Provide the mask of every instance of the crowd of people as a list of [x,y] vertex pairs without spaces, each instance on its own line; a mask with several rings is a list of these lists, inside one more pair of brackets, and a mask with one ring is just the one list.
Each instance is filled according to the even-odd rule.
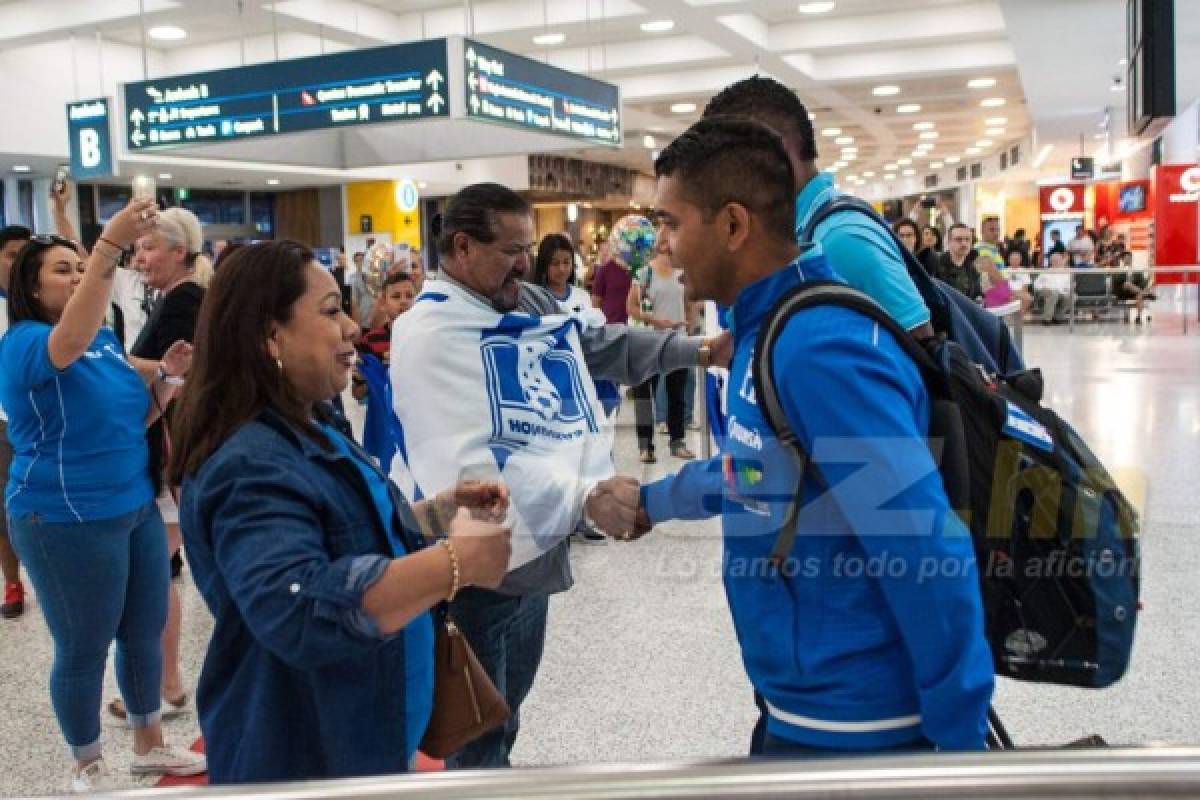
[[[200,774],[222,783],[405,773],[436,709],[434,639],[452,619],[512,713],[446,758],[447,768],[507,767],[520,730],[521,708],[537,677],[553,595],[571,589],[570,535],[634,542],[667,520],[722,519],[725,589],[759,719],[749,753],[761,757],[984,749],[994,679],[970,537],[952,510],[929,451],[930,399],[918,370],[895,338],[852,309],[820,307],[795,314],[768,358],[786,416],[808,453],[839,441],[888,486],[847,479],[851,465],[832,458],[820,474],[798,468],[758,407],[752,370],[758,329],[778,299],[804,280],[840,281],[868,295],[919,341],[939,335],[909,261],[961,292],[961,315],[1015,293],[1000,270],[1033,257],[1022,232],[1003,242],[997,220],[984,220],[979,241],[963,224],[942,232],[902,219],[892,231],[868,214],[825,212],[840,198],[831,176],[816,169],[817,142],[805,104],[777,80],[755,76],[728,86],[656,160],[655,243],[637,264],[606,243],[585,277],[574,242],[558,233],[535,239],[532,207],[501,184],[468,185],[448,201],[436,245],[438,268],[427,276],[420,260],[367,266],[365,252],[327,270],[304,243],[277,241],[230,245],[209,265],[198,220],[187,210],[131,200],[86,251],[62,213],[53,236],[9,227],[0,232],[0,283],[7,295],[0,350],[1,452],[7,531],[0,539],[6,617],[23,613],[23,564],[55,645],[49,697],[73,759],[72,788],[86,792],[106,786],[100,714],[120,716],[132,728],[135,773]],[[207,755],[166,744],[160,719],[190,705],[189,677],[179,671],[179,604],[170,566],[182,543],[190,573],[215,622],[194,698]],[[729,367],[727,434],[716,457],[700,461],[687,446],[689,373],[711,366]],[[615,471],[611,435],[620,386],[632,387],[641,462],[655,462],[656,406],[680,470],[651,484]],[[788,570],[764,577],[781,518],[793,496],[804,504]],[[725,308],[729,329],[710,338],[693,335],[697,302]],[[908,566],[900,577],[846,571],[846,564],[884,556]],[[345,390],[367,403],[368,421],[358,439],[340,409]],[[100,694],[111,642],[121,697],[105,705]],[[957,565],[931,576],[915,569],[923,561]],[[874,497],[891,497],[883,526]]]

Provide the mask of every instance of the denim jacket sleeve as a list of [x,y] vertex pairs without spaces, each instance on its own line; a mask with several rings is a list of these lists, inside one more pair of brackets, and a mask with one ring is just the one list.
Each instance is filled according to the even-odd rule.
[[288,464],[254,455],[239,455],[218,466],[196,490],[198,502],[209,506],[201,511],[208,523],[213,560],[231,597],[253,635],[273,653],[295,668],[314,668],[330,662],[366,654],[383,640],[375,623],[362,609],[362,596],[366,589],[380,578],[390,559],[384,554],[367,552],[332,558],[328,543],[340,536],[355,536],[353,531],[325,530],[305,481]]

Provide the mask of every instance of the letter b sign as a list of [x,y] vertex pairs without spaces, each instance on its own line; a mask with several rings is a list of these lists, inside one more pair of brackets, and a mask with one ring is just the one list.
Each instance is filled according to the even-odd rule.
[[100,165],[102,158],[100,135],[94,128],[81,128],[79,132],[79,146],[80,162],[85,169],[94,169]]

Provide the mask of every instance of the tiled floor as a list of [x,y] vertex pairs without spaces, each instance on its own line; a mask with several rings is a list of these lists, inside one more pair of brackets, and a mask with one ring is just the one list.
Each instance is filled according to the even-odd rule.
[[[1144,601],[1134,665],[1125,680],[1110,690],[1091,692],[1002,682],[995,703],[1020,744],[1057,744],[1095,731],[1116,743],[1200,742],[1200,674],[1192,661],[1200,650],[1200,598],[1195,590],[1200,554],[1200,324],[1183,336],[1177,301],[1164,297],[1151,324],[1140,329],[1121,324],[1081,325],[1072,335],[1063,328],[1026,328],[1026,359],[1045,370],[1050,404],[1074,424],[1141,505],[1144,530]],[[522,765],[726,757],[743,755],[755,715],[717,574],[720,546],[715,522],[704,524],[668,524],[639,543],[576,547],[574,557],[577,587],[553,599],[548,643],[540,676],[522,714],[523,728],[513,758]],[[0,625],[0,796],[57,792],[64,789],[68,763],[45,692],[51,647],[35,602],[22,619]],[[185,670],[196,676],[209,630],[207,613],[185,576]],[[642,475],[627,408],[618,437],[618,468],[631,474]],[[128,733],[116,726],[106,726],[108,759],[117,772],[127,763]],[[171,740],[189,744],[197,733],[194,715],[166,725]],[[674,463],[660,448],[660,463],[644,470],[647,476],[663,475]],[[115,694],[110,674],[107,697]]]

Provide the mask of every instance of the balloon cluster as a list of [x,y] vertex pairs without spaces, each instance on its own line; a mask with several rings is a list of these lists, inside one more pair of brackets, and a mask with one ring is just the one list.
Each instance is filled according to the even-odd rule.
[[611,249],[614,255],[626,265],[634,276],[653,258],[656,240],[656,231],[650,220],[643,215],[627,215],[615,222],[610,238]]

